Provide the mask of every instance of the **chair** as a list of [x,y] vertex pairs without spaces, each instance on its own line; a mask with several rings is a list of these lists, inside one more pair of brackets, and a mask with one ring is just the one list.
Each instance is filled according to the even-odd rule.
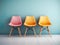
[[[36,26],[36,21],[34,16],[26,16],[26,18],[24,24],[26,26],[25,37],[26,35],[27,30],[28,32],[28,28],[26,27],[32,27]],[[34,27],[33,29],[35,37],[36,35],[36,33]]]
[[12,16],[12,18],[9,24],[11,27],[12,27],[9,35],[10,37],[13,30],[13,27],[17,27],[18,28],[19,36],[21,36],[20,27],[22,25],[22,21],[20,16]]
[[50,31],[48,27],[49,26],[51,25],[50,21],[48,17],[49,16],[40,16],[38,24],[41,26],[40,30],[40,34],[41,36],[42,29],[45,25],[47,28],[47,30],[50,36]]

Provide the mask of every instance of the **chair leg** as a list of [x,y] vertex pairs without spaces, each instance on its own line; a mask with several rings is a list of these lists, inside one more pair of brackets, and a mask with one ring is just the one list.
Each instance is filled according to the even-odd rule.
[[42,28],[41,26],[40,31],[40,37],[41,35],[43,26]]
[[50,31],[48,27],[47,25],[47,29],[49,36],[50,34],[51,36]]
[[34,28],[33,27],[34,35],[35,37],[36,35],[36,33]]
[[28,30],[28,29],[27,27],[24,35],[25,37],[26,35],[26,34]]
[[20,27],[18,27],[19,36],[21,36],[21,34]]
[[10,33],[9,34],[9,38],[11,36],[13,29],[13,28],[12,26]]

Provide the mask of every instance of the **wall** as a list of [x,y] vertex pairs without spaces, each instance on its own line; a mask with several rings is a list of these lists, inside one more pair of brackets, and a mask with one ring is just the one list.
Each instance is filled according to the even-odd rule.
[[[0,0],[1,4],[0,2],[1,9],[0,7],[1,14],[0,12],[1,16],[0,14],[0,34],[9,34],[10,29],[11,27],[7,24],[9,23],[12,16],[17,15],[21,16],[23,21],[24,24],[24,22],[25,16],[30,15],[36,16],[35,17],[38,22],[38,20],[39,16],[43,15],[47,15],[49,17],[52,24],[49,28],[52,35],[53,34],[60,34],[60,26],[59,28],[60,24],[59,21],[60,23],[59,18],[60,16],[58,15],[60,14],[59,11],[59,0]],[[25,26],[23,24],[21,27],[22,35],[23,35],[25,30]],[[39,34],[39,29],[40,27],[38,25],[34,28],[36,29],[36,33]],[[28,32],[27,34],[33,34],[33,31],[30,30],[32,28],[30,28]],[[43,30],[42,34],[47,34],[47,32],[44,28],[44,32]],[[14,33],[15,34],[19,33],[15,30]],[[16,28],[15,27],[15,29],[16,29]]]

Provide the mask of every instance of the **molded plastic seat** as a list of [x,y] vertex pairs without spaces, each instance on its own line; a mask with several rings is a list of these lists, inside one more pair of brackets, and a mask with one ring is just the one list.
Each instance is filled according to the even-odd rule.
[[38,25],[39,24],[41,26],[50,26],[51,24],[49,20],[48,16],[40,16],[39,21]]
[[12,18],[9,24],[11,26],[21,26],[22,25],[22,21],[20,16],[12,16]]
[[34,16],[26,16],[26,18],[24,24],[26,26],[36,26],[36,21]]

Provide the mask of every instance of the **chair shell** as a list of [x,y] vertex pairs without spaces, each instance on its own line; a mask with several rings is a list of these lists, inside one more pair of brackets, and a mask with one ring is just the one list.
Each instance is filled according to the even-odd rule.
[[36,21],[34,16],[26,16],[26,18],[24,24],[26,26],[30,26],[28,27],[35,26],[36,26]]
[[21,26],[22,25],[22,21],[20,16],[12,16],[12,18],[9,24],[11,26]]
[[51,24],[49,19],[48,16],[40,16],[38,24],[41,26],[50,26]]

